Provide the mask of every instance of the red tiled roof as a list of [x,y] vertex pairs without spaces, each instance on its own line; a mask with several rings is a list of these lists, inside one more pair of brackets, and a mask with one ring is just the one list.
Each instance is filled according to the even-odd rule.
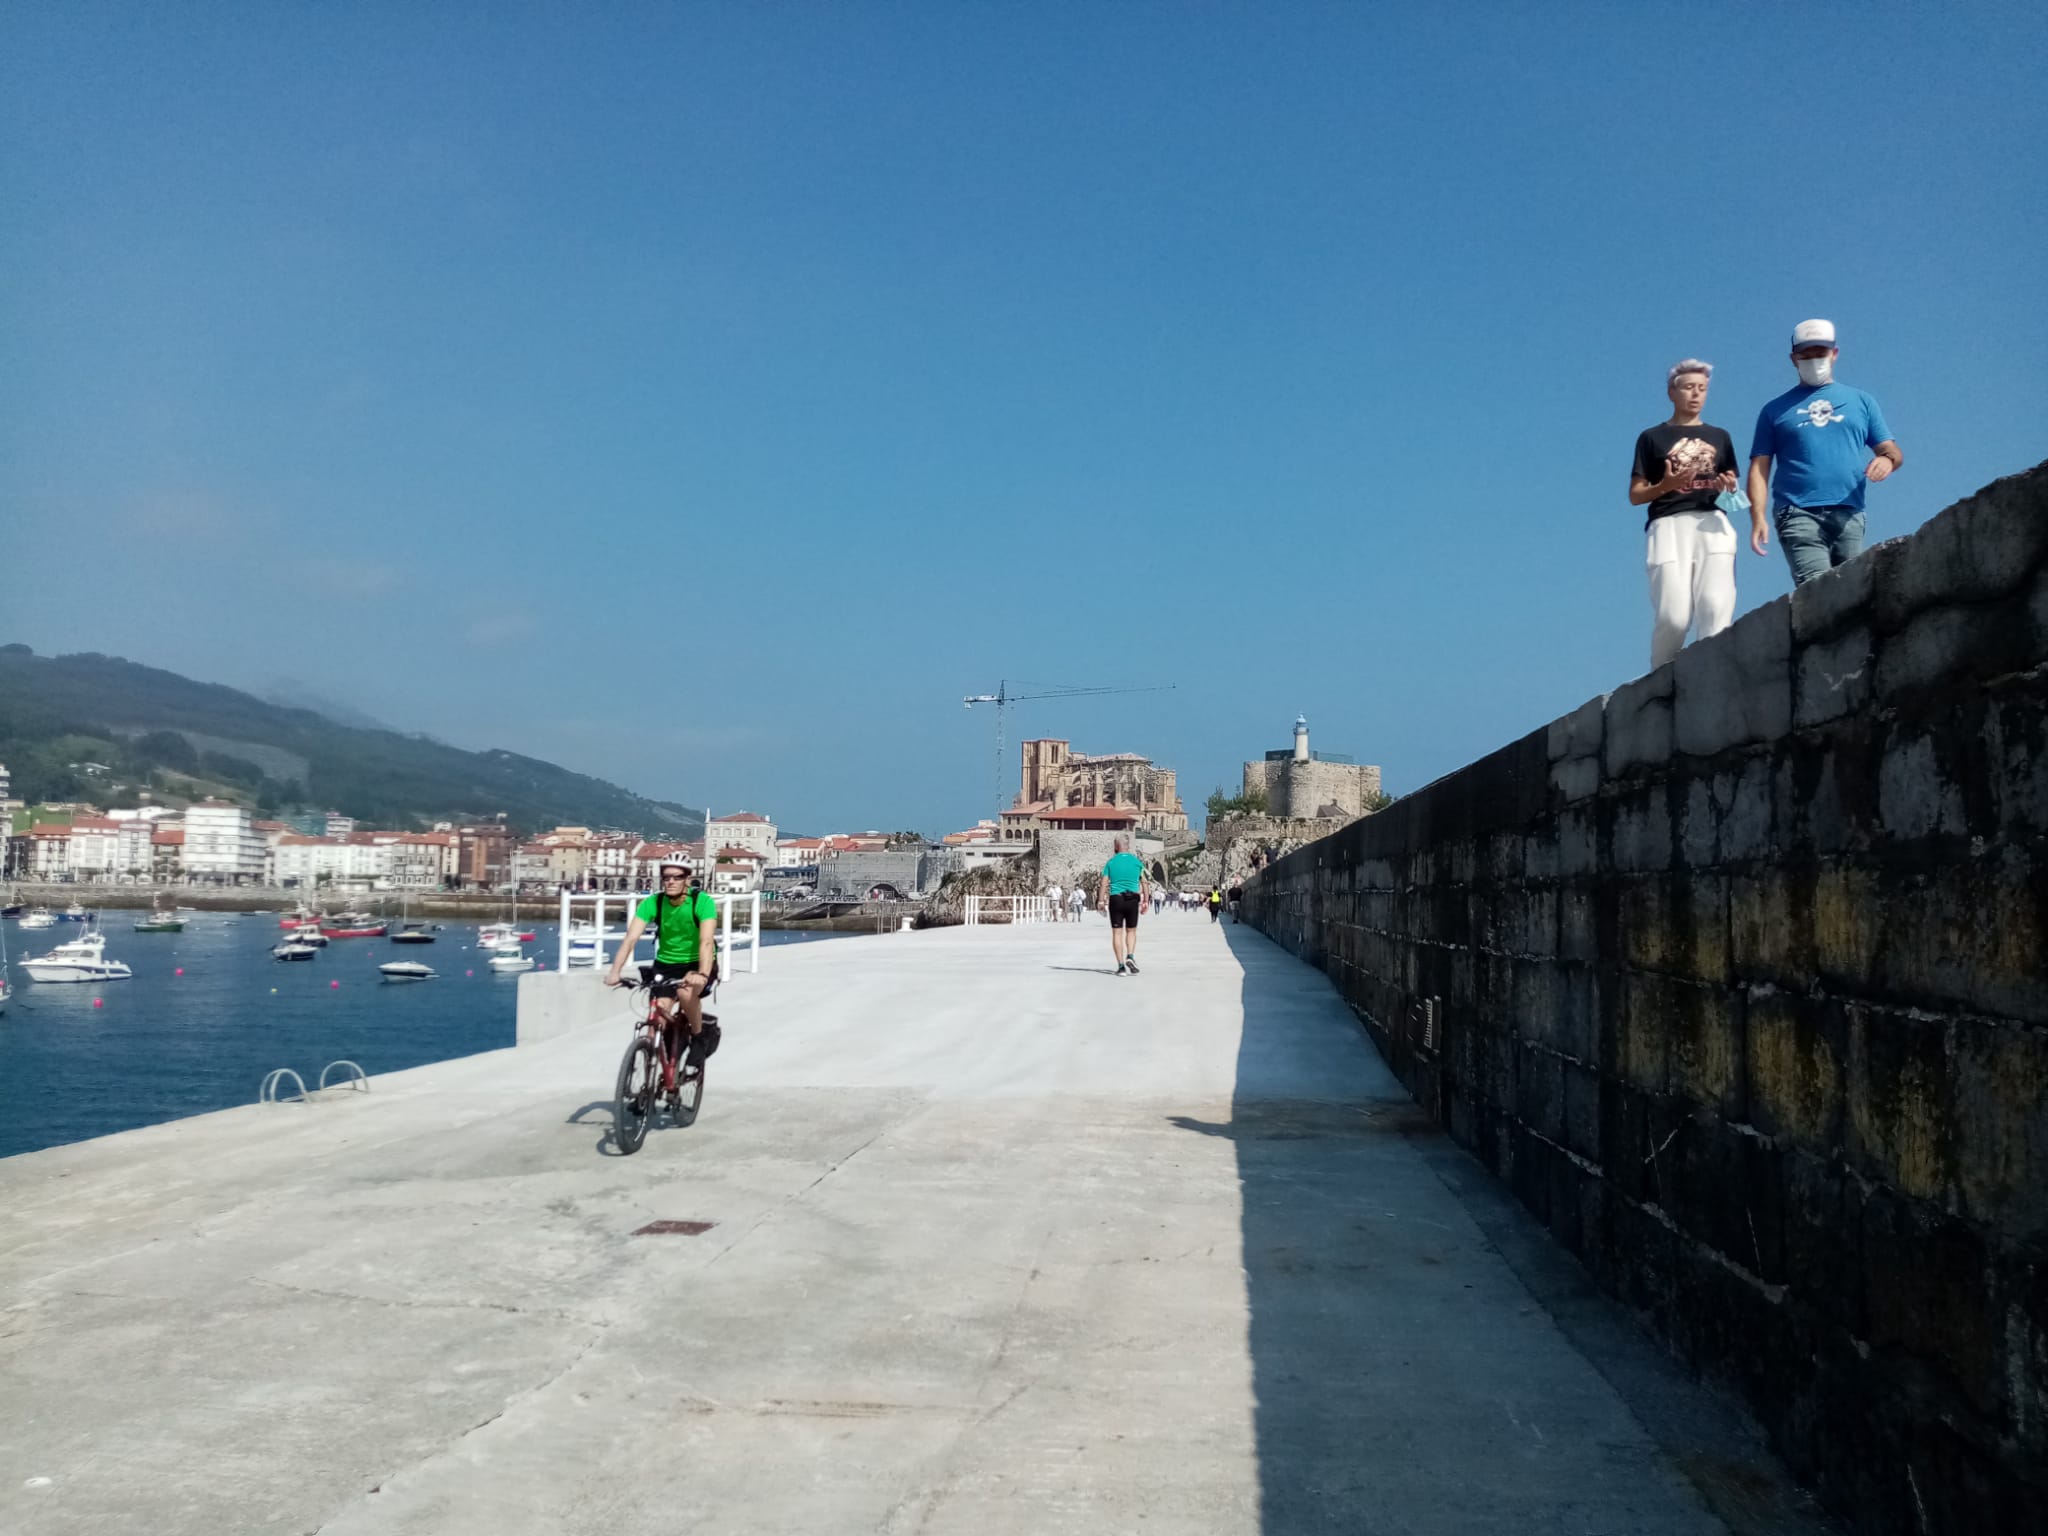
[[118,830],[121,823],[110,818],[82,816],[75,819],[71,826],[74,831],[99,831]]
[[180,827],[162,827],[152,829],[152,843],[156,845],[169,846],[182,845],[185,839],[185,831]]
[[69,838],[72,828],[70,824],[56,823],[42,823],[32,827],[30,833],[31,837],[58,837]]
[[758,814],[747,812],[740,812],[729,815],[709,818],[713,823],[765,823],[768,819]]

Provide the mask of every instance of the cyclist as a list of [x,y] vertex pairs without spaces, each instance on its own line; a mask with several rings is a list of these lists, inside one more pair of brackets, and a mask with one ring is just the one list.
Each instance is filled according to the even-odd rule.
[[[666,863],[660,869],[660,888],[638,904],[605,978],[606,986],[620,986],[623,969],[643,931],[651,924],[657,933],[655,962],[639,967],[667,1027],[675,1022],[675,1007],[678,1000],[693,1044],[702,1031],[703,996],[718,978],[716,946],[717,909],[714,897],[691,884],[691,870],[683,863]],[[663,1088],[674,1091],[672,1057]]]

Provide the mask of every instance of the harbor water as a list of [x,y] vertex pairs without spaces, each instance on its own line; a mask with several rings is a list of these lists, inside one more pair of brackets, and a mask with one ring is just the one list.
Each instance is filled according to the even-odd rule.
[[[473,922],[445,925],[432,945],[394,945],[387,939],[336,939],[307,962],[276,962],[271,948],[286,936],[273,913],[189,913],[181,933],[133,933],[141,912],[110,909],[99,914],[108,958],[131,966],[133,979],[91,983],[37,983],[18,964],[82,933],[79,923],[23,932],[14,920],[5,921],[10,999],[0,1018],[0,1157],[256,1101],[263,1078],[275,1067],[292,1067],[312,1089],[327,1063],[352,1059],[373,1076],[514,1044],[516,975],[491,972]],[[386,982],[377,967],[389,961],[423,961],[438,974],[426,982]],[[559,952],[556,924],[538,923],[526,952],[552,970]],[[771,931],[762,934],[765,948],[835,936]]]

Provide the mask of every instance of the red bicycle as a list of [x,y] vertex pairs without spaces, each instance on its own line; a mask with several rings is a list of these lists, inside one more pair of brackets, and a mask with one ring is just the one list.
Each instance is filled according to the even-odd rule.
[[[614,1110],[613,1138],[623,1155],[639,1150],[656,1115],[666,1107],[675,1126],[693,1123],[702,1102],[705,1059],[716,1047],[719,1038],[717,1016],[707,1011],[702,1014],[702,1032],[693,1039],[681,1014],[666,1020],[650,987],[647,1011],[624,1055],[618,1073]],[[622,978],[621,984],[629,990],[646,986],[646,982]]]

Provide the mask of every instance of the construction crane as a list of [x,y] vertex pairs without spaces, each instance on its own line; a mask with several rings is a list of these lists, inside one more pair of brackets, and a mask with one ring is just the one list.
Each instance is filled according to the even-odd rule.
[[995,693],[964,696],[963,703],[970,711],[976,704],[991,704],[996,707],[994,796],[998,815],[1004,807],[1003,788],[1006,774],[1005,751],[1007,712],[1010,705],[1026,701],[1140,693],[1174,690],[1177,685],[1158,685],[1134,687],[1100,686],[1081,686],[1020,682],[1019,687],[1038,690],[1031,692],[1011,692],[1008,680],[1001,680]]

